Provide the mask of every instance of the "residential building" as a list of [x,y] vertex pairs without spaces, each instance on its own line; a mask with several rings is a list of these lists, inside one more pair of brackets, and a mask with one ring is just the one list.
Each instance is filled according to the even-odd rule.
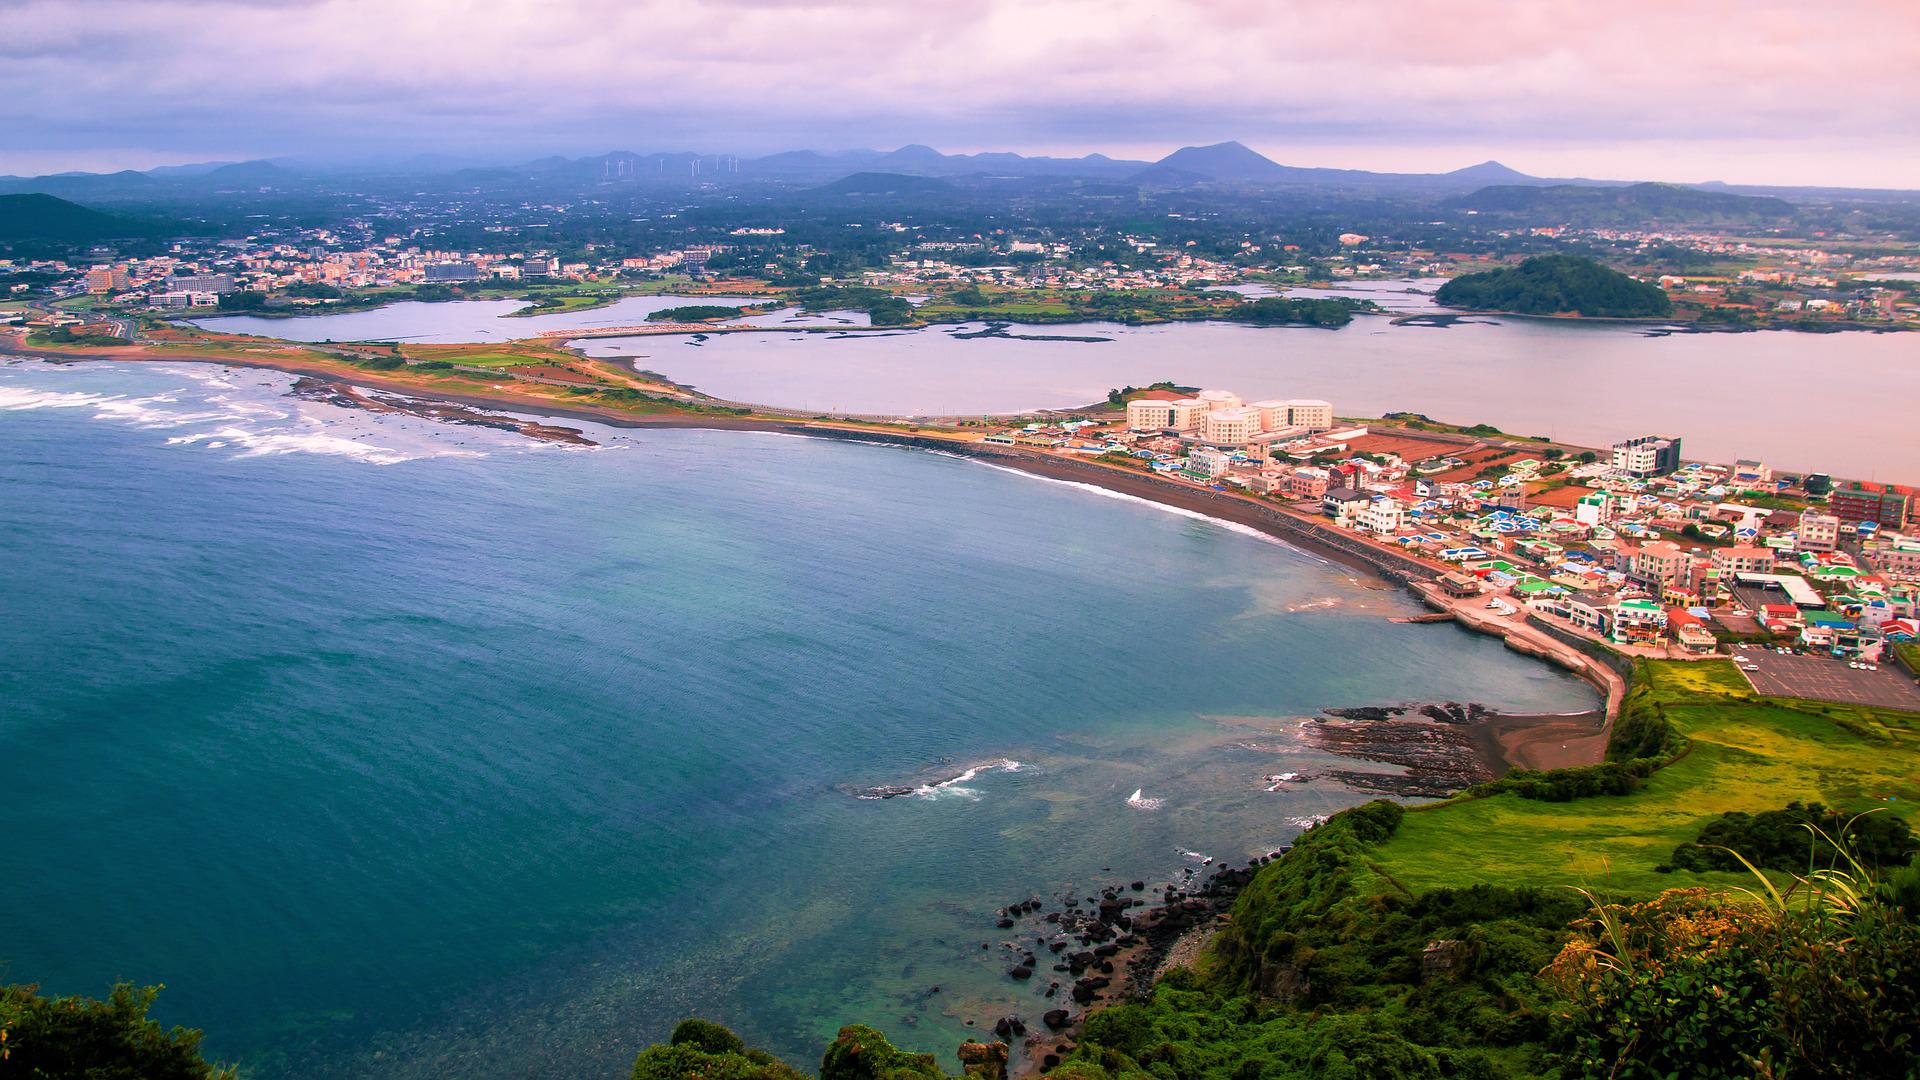
[[1796,529],[1797,548],[1802,551],[1831,552],[1838,548],[1841,521],[1837,516],[1809,510],[1800,515]]
[[1404,508],[1398,500],[1387,496],[1374,496],[1361,508],[1355,520],[1359,527],[1375,534],[1385,536],[1391,535],[1398,531],[1404,520]]
[[1886,485],[1869,485],[1856,482],[1832,489],[1828,499],[1828,510],[1843,523],[1873,522],[1888,528],[1899,528],[1904,525],[1910,506],[1910,496]]
[[1612,468],[1615,473],[1638,478],[1646,478],[1671,474],[1680,467],[1681,441],[1680,437],[1668,437],[1648,435],[1614,444],[1612,448]]
[[1682,607],[1672,607],[1667,612],[1667,624],[1683,651],[1697,655],[1711,654],[1717,647],[1717,641],[1703,621]]
[[1904,579],[1920,579],[1920,537],[1882,532],[1877,538],[1872,560],[1877,569],[1888,576]]
[[1302,467],[1294,470],[1286,479],[1286,492],[1297,499],[1321,499],[1327,494],[1330,487],[1330,477],[1325,469],[1314,467]]
[[1231,465],[1229,454],[1217,449],[1203,447],[1194,449],[1188,456],[1185,471],[1194,477],[1208,480],[1217,478],[1227,473]]
[[1770,486],[1772,482],[1772,470],[1762,462],[1745,459],[1740,459],[1735,462],[1731,478],[1735,486],[1743,488],[1757,488]]
[[1773,567],[1773,554],[1770,549],[1754,546],[1736,546],[1716,549],[1712,552],[1710,562],[1712,567],[1725,581],[1736,573],[1769,573]]
[[1633,553],[1631,566],[1633,575],[1651,584],[1657,584],[1663,587],[1671,585],[1689,586],[1692,579],[1692,560],[1689,553],[1671,541],[1653,541],[1642,546]]
[[1603,524],[1611,516],[1609,499],[1605,494],[1597,492],[1580,496],[1576,501],[1574,509],[1574,519],[1579,524],[1591,527]]
[[1624,599],[1608,608],[1609,637],[1618,644],[1656,645],[1664,639],[1667,625],[1667,612],[1659,603],[1646,599]]
[[1322,497],[1322,510],[1339,527],[1350,528],[1371,501],[1370,496],[1350,488],[1341,487],[1328,489]]

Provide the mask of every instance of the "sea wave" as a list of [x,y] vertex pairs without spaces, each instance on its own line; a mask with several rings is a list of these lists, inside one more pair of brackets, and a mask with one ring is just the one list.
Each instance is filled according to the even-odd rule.
[[883,785],[852,790],[855,797],[864,800],[880,800],[901,797],[914,797],[926,799],[945,797],[981,798],[978,790],[964,786],[986,772],[996,771],[1017,772],[1024,768],[1021,762],[1008,758],[1002,758],[969,766],[956,774],[942,779],[915,784]]
[[[225,370],[205,365],[168,364],[145,368],[144,374],[186,379],[198,384],[144,395],[49,389],[0,382],[0,411],[30,411],[46,409],[90,410],[94,418],[148,431],[196,430],[167,438],[164,445],[236,451],[234,459],[303,453],[334,456],[377,465],[388,465],[425,458],[485,456],[476,450],[424,445],[402,448],[392,436],[402,433],[384,428],[381,418],[363,417],[334,406],[290,402],[281,398],[264,399],[245,389]],[[383,426],[383,439],[378,443],[369,440],[370,431],[342,434],[346,420],[364,420],[367,427]],[[260,393],[280,394],[285,388],[278,375],[264,383]]]

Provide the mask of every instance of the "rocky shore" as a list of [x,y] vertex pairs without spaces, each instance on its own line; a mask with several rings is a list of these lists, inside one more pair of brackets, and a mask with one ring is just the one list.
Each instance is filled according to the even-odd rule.
[[[1206,938],[1225,921],[1236,898],[1260,867],[1285,854],[1285,848],[1251,860],[1245,867],[1212,866],[1210,871],[1150,890],[1144,880],[1109,884],[1092,893],[1062,893],[1045,903],[1035,896],[1018,900],[995,912],[996,928],[1008,935],[996,943],[1010,980],[1035,986],[1038,1015],[1009,1014],[994,1021],[993,1034],[1019,1050],[1013,1061],[1014,1075],[1028,1075],[1052,1068],[1073,1048],[1086,1015],[1100,1007],[1145,995],[1159,975],[1174,963],[1191,961]],[[982,941],[982,950],[994,950],[995,943]]]

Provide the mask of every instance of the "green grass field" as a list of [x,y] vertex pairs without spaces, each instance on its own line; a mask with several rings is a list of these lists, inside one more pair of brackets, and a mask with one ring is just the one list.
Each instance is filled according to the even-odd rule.
[[1616,893],[1642,895],[1688,885],[1752,885],[1740,876],[1655,872],[1677,845],[1693,841],[1702,827],[1723,812],[1774,810],[1794,801],[1815,801],[1852,810],[1880,807],[1911,818],[1920,795],[1920,716],[1836,705],[1757,698],[1729,661],[1660,661],[1646,665],[1651,696],[1691,745],[1687,753],[1630,795],[1590,797],[1564,803],[1529,800],[1510,794],[1431,805],[1409,813],[1393,838],[1372,852],[1383,892],[1397,883],[1413,891],[1478,883],[1585,886]]

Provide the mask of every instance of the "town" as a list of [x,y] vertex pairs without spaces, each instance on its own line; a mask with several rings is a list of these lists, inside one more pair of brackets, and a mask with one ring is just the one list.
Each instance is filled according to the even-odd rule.
[[1779,678],[1783,653],[1820,658],[1856,674],[1841,699],[1920,704],[1911,679],[1880,670],[1920,637],[1920,504],[1909,487],[1776,472],[1758,460],[1716,464],[1684,460],[1679,435],[1630,438],[1602,452],[1456,429],[1407,415],[1369,423],[1338,420],[1330,403],[1317,400],[1243,401],[1229,390],[1133,390],[1123,414],[1012,425],[984,436],[986,442],[1084,458],[1317,516],[1360,541],[1429,566],[1443,595],[1501,618],[1529,620],[1636,655],[1680,658],[1730,654],[1755,679]]

